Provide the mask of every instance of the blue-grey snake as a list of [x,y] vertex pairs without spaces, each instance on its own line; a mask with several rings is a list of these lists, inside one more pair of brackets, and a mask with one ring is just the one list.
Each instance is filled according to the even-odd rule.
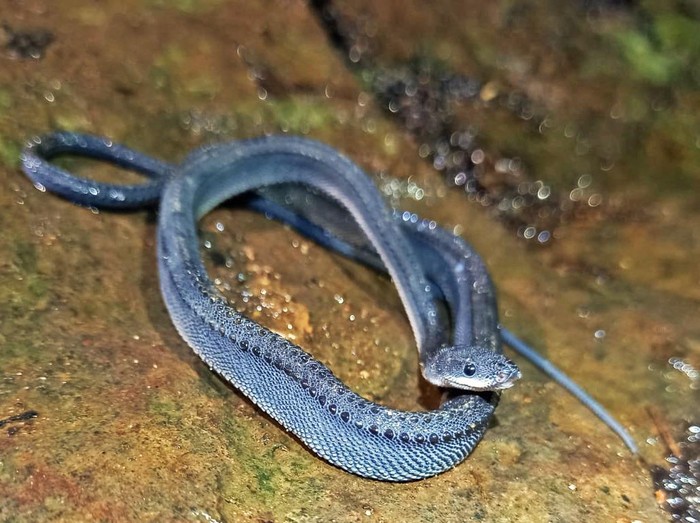
[[[352,473],[381,480],[404,481],[433,476],[456,465],[470,453],[482,437],[499,398],[499,390],[510,387],[520,375],[519,368],[501,353],[501,338],[522,353],[588,405],[636,451],[633,440],[614,419],[557,369],[498,324],[495,292],[482,260],[466,242],[414,214],[390,211],[369,178],[354,164],[331,148],[309,139],[281,136],[231,142],[198,149],[177,166],[158,161],[100,137],[58,131],[31,141],[22,153],[22,167],[38,188],[51,190],[81,205],[120,209],[158,205],[158,266],[163,297],[177,331],[207,364],[322,458]],[[350,390],[324,366],[300,348],[232,309],[211,282],[200,259],[196,220],[228,198],[247,194],[247,205],[285,222],[327,247],[391,275],[407,313],[417,344],[424,378],[447,391],[442,404],[436,411],[400,412],[366,400]],[[92,157],[147,175],[149,182],[128,186],[100,183],[77,177],[48,162],[61,153]],[[447,320],[438,312],[441,304],[449,311]]]

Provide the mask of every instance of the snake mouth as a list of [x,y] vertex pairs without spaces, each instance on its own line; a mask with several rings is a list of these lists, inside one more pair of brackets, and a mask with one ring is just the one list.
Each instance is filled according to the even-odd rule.
[[502,390],[513,387],[516,381],[521,378],[521,372],[518,368],[507,371],[503,371],[496,376],[488,380],[480,379],[479,380],[459,378],[452,378],[448,377],[444,378],[446,386],[467,391],[484,392]]
[[[494,386],[493,383],[481,380],[470,380],[460,379],[444,378],[445,384],[449,387],[466,391],[483,392],[493,391],[501,387]],[[509,387],[513,385],[508,385]]]

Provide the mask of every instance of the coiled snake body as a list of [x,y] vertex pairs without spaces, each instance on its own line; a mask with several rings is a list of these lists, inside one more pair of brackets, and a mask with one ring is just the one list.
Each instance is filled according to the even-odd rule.
[[[32,141],[22,153],[23,169],[38,188],[51,190],[79,204],[107,208],[137,208],[158,203],[158,263],[162,294],[177,331],[207,364],[322,458],[352,473],[379,480],[406,481],[432,476],[455,466],[471,452],[484,433],[499,398],[498,390],[511,386],[521,373],[501,352],[501,335],[513,336],[498,325],[494,290],[482,261],[468,244],[431,222],[424,221],[409,213],[389,211],[371,181],[355,164],[322,143],[295,137],[267,137],[199,148],[178,167],[153,159],[99,137],[58,131]],[[303,350],[229,307],[208,278],[199,254],[196,221],[227,198],[246,194],[248,206],[287,222],[323,245],[388,273],[396,285],[415,335],[424,378],[449,390],[442,405],[434,411],[403,412],[370,402],[350,390],[326,368]],[[144,184],[129,186],[100,183],[77,177],[49,163],[49,159],[63,153],[97,158],[144,174],[151,179]],[[438,303],[444,303],[450,314],[447,323],[438,312]]]

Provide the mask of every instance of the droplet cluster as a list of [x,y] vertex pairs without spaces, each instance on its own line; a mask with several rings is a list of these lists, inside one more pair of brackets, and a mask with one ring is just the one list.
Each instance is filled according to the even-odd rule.
[[[311,2],[332,43],[346,55],[348,65],[359,74],[367,88],[358,98],[358,104],[365,105],[372,96],[411,134],[419,145],[418,154],[444,175],[448,185],[463,191],[469,199],[491,209],[516,231],[519,237],[539,245],[548,244],[554,237],[557,226],[581,206],[598,207],[603,201],[603,196],[587,188],[591,181],[573,188],[568,194],[556,192],[542,180],[533,180],[519,157],[505,157],[486,152],[477,144],[478,128],[460,121],[455,107],[467,101],[478,107],[495,107],[508,110],[541,134],[557,126],[549,115],[539,114],[531,100],[520,91],[501,91],[495,82],[485,82],[452,72],[447,66],[425,57],[416,57],[409,62],[392,68],[382,67],[375,63],[373,37],[377,31],[376,23],[366,16],[348,20],[329,0],[316,0]],[[585,154],[591,148],[587,140],[566,126],[564,136],[576,139],[576,155]],[[587,173],[580,178],[591,178]]]
[[685,441],[680,442],[681,456],[668,456],[666,460],[671,466],[669,470],[657,467],[653,470],[654,481],[657,497],[666,511],[670,513],[672,521],[676,521],[684,523],[700,523],[700,426],[695,424],[688,427]]

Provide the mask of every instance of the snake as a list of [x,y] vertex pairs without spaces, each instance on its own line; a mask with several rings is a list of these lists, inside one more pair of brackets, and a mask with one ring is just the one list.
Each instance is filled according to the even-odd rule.
[[[321,458],[352,474],[383,481],[410,481],[430,477],[455,467],[473,451],[488,427],[502,390],[511,387],[522,373],[502,351],[503,339],[537,363],[536,352],[499,325],[494,288],[483,261],[467,242],[417,215],[389,209],[369,177],[353,162],[330,147],[308,138],[280,135],[209,145],[199,148],[175,166],[98,136],[60,131],[31,139],[20,155],[23,170],[39,190],[49,190],[79,205],[110,209],[135,209],[158,206],[157,243],[158,270],[162,296],[175,328],[197,355],[211,368]],[[200,255],[197,228],[199,219],[222,202],[236,197],[245,205],[287,223],[331,250],[358,260],[392,277],[416,340],[423,378],[446,391],[438,408],[425,411],[402,411],[369,401],[349,389],[328,368],[298,346],[233,309],[209,279]],[[67,154],[94,158],[147,176],[147,182],[131,185],[98,182],[74,175],[49,162],[54,157]]]

